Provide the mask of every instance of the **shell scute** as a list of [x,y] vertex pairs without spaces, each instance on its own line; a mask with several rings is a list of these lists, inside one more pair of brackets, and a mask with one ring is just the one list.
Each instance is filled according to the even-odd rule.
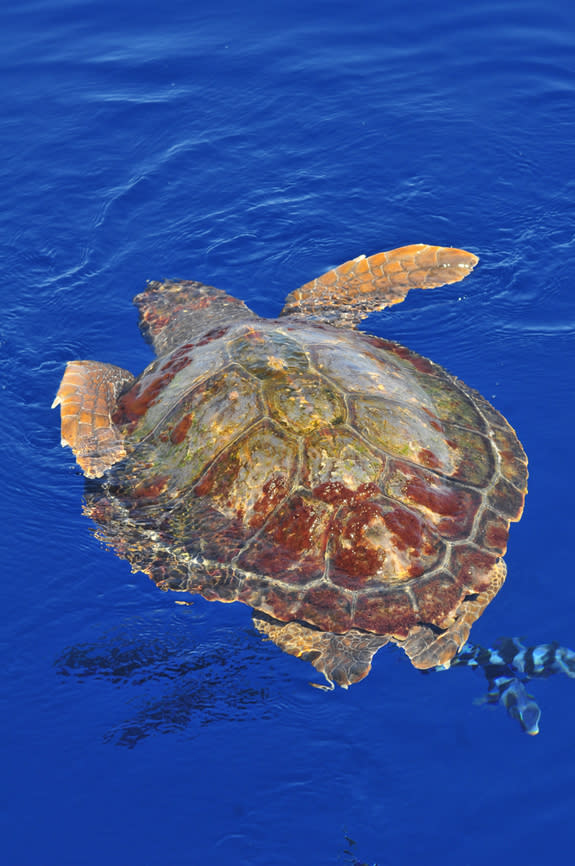
[[359,628],[372,633],[390,636],[401,639],[407,637],[410,631],[418,622],[418,616],[411,597],[405,590],[397,589],[387,589],[379,594],[363,594],[358,596],[354,617],[354,624]]
[[337,343],[323,335],[324,340],[320,343],[317,335],[312,345],[311,352],[316,368],[343,392],[353,395],[380,397],[418,408],[427,408],[432,412],[434,407],[424,387],[419,384],[415,376],[411,374],[387,351],[371,352],[368,345],[357,344],[357,336],[353,339],[347,335],[341,335]]
[[477,592],[487,589],[490,581],[490,574],[491,570],[499,558],[497,554],[471,544],[455,544],[450,553],[448,568],[451,574],[455,575],[462,584],[468,589]]
[[446,422],[442,422],[444,434],[451,453],[451,458],[455,466],[454,471],[448,473],[453,479],[458,480],[478,488],[485,488],[495,475],[495,459],[492,446],[489,438],[478,432]]
[[330,578],[335,584],[350,589],[370,589],[410,580],[435,567],[444,555],[445,545],[425,520],[396,501],[380,497],[357,503],[343,508],[337,519],[337,530],[332,539],[333,551],[331,555]]
[[330,528],[332,509],[326,504],[319,501],[302,491],[296,491],[271,516],[265,525],[265,534],[259,534],[237,560],[239,567],[248,571],[268,575],[288,584],[305,584],[322,577],[325,569],[325,557]]
[[438,469],[448,476],[455,473],[457,465],[453,456],[453,446],[447,442],[443,433],[435,428],[427,414],[414,408],[378,398],[358,398],[350,401],[354,428],[362,431],[367,440],[379,450],[394,457],[404,458],[420,465]]
[[486,508],[480,516],[478,521],[474,539],[475,543],[483,546],[489,550],[501,555],[506,552],[509,529],[509,525],[508,521],[500,515]]
[[500,469],[503,477],[514,485],[517,489],[523,489],[526,485],[528,475],[527,464],[523,450],[515,433],[511,427],[507,426],[506,428],[495,428],[493,432],[493,438],[498,450],[500,457]]
[[297,618],[306,622],[313,621],[316,626],[327,631],[345,632],[353,627],[352,596],[328,581],[304,589],[297,611]]
[[226,366],[225,345],[225,335],[212,337],[209,342],[199,348],[195,342],[185,344],[166,356],[159,359],[151,364],[136,381],[133,387],[119,398],[114,420],[118,427],[129,436],[132,442],[140,441],[156,429],[166,415],[184,399],[189,392],[205,379],[217,374]]
[[212,461],[207,470],[194,487],[194,496],[208,498],[218,512],[230,518],[235,517],[252,530],[259,528],[278,504],[286,497],[292,485],[297,465],[297,443],[268,421],[262,421],[250,429],[225,449]]
[[312,490],[319,488],[326,490],[325,485],[340,485],[342,489],[355,492],[363,485],[377,482],[385,464],[383,456],[376,454],[357,433],[347,428],[337,427],[321,427],[305,439],[302,473],[303,485]]
[[257,378],[264,380],[273,379],[276,374],[301,372],[305,373],[309,367],[309,357],[302,347],[301,342],[285,333],[283,329],[267,327],[263,324],[248,328],[243,328],[239,334],[230,340],[227,347],[230,358],[241,365],[247,371]]
[[390,461],[390,465],[382,488],[386,494],[404,502],[410,507],[418,510],[425,519],[432,523],[443,538],[451,540],[461,539],[469,536],[475,516],[481,505],[482,500],[480,492],[458,484],[435,473],[402,461]]
[[433,623],[442,628],[447,627],[451,622],[453,613],[457,608],[465,591],[464,587],[447,572],[442,571],[422,579],[412,586],[412,590],[416,603],[419,621],[427,623]]
[[312,374],[302,375],[297,373],[290,376],[275,377],[264,389],[270,416],[290,431],[299,435],[309,433],[320,427],[342,424],[346,419],[346,409],[344,400],[334,387]]
[[513,521],[519,520],[522,515],[525,495],[524,491],[520,490],[500,475],[493,487],[487,495],[487,505],[499,513],[508,520]]
[[232,443],[244,429],[255,423],[264,413],[262,398],[248,376],[237,367],[229,366],[209,378],[194,384],[193,388],[174,405],[160,422],[148,440],[149,444],[156,443],[155,462],[164,467],[172,477],[171,488],[176,491],[193,484],[218,455]]
[[200,593],[209,601],[217,601],[230,602],[237,601],[240,597],[245,580],[241,574],[230,569],[210,568],[209,566],[200,571],[191,570],[185,584],[173,588]]
[[477,405],[468,394],[467,388],[443,371],[432,376],[418,376],[418,381],[425,389],[433,404],[433,408],[436,418],[440,421],[463,427],[476,432],[486,432],[487,424],[482,412],[478,411]]
[[239,591],[237,600],[280,621],[287,622],[293,621],[301,599],[301,587],[279,584],[272,579],[263,577],[256,577],[250,580],[246,580]]
[[[410,377],[418,388],[417,393],[424,392],[425,400],[420,404],[420,408],[429,413],[433,419],[448,422],[480,432],[485,432],[494,419],[498,419],[498,425],[506,425],[505,420],[482,398],[478,400],[479,394],[451,375],[438,365],[399,344],[379,338],[369,337],[370,344],[376,349],[380,348],[383,358],[392,358],[402,374],[404,383],[406,375]],[[486,406],[490,411],[490,415],[484,410]]]
[[425,374],[431,376],[439,375],[441,369],[435,363],[400,344],[377,337],[369,336],[368,340],[373,347],[381,350],[387,355],[395,359],[399,366],[406,370],[410,369],[411,371]]
[[186,352],[170,359],[164,363],[160,363],[148,371],[147,375],[139,380],[124,394],[119,398],[117,407],[113,419],[118,426],[123,427],[133,428],[149,411],[156,403],[162,399],[166,388],[181,370],[185,368],[191,361],[191,355]]

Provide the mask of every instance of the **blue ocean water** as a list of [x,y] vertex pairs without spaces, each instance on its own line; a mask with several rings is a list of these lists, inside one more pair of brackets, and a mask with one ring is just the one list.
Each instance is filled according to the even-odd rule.
[[487,396],[514,424],[530,458],[530,491],[523,521],[511,529],[507,584],[474,628],[473,637],[487,646],[503,634],[575,646],[575,588],[572,562],[575,400],[575,300],[572,289],[575,254],[575,7],[561,0],[351,3],[334,0],[269,4],[167,0],[162,4],[21,0],[1,6],[1,245],[4,274],[0,323],[3,578],[3,861],[11,866],[250,864],[317,866],[340,863],[459,865],[571,862],[575,837],[574,682],[557,677],[532,685],[543,710],[541,736],[527,738],[502,709],[474,705],[486,688],[481,676],[465,669],[424,676],[398,650],[381,650],[369,678],[346,692],[310,689],[314,669],[259,640],[246,607],[203,602],[183,607],[100,545],[81,511],[83,480],[59,440],[59,418],[49,410],[67,359],[92,358],[140,371],[153,357],[138,331],[132,298],[149,279],[194,278],[229,290],[262,315],[277,315],[287,292],[350,257],[420,241],[470,248],[482,260],[462,285],[411,294],[403,304],[366,322],[372,333],[396,339],[440,363]]

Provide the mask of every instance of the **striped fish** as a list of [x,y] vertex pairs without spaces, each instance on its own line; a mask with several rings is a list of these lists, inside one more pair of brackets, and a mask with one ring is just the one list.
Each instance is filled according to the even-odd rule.
[[[518,721],[525,732],[531,735],[538,734],[541,711],[533,696],[527,692],[526,684],[529,680],[548,677],[561,672],[575,679],[575,652],[555,642],[528,647],[515,638],[503,638],[491,649],[467,642],[452,660],[450,666],[465,666],[482,669],[488,683],[488,692],[485,698],[486,703],[502,703],[510,716]],[[446,670],[445,665],[435,670]]]

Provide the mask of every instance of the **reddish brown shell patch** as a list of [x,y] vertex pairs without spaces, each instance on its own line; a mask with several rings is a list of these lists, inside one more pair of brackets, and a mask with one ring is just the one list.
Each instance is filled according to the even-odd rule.
[[167,362],[153,365],[153,369],[145,378],[138,380],[134,386],[119,398],[116,411],[113,418],[116,425],[124,428],[133,429],[137,423],[158,400],[166,387],[180,371],[184,369],[191,361],[191,347],[185,346],[171,357]]
[[388,495],[401,499],[412,508],[416,509],[430,522],[435,526],[439,535],[446,539],[455,540],[467,537],[471,530],[475,516],[481,505],[482,500],[480,492],[469,487],[457,484],[439,475],[403,461],[391,461],[384,483],[384,489]]
[[351,589],[370,589],[387,586],[419,576],[436,565],[443,555],[443,545],[428,524],[415,513],[390,500],[386,501],[381,496],[376,500],[368,500],[348,508],[344,508],[338,518],[337,533],[334,539],[330,576],[335,584]]
[[246,571],[269,575],[288,584],[304,584],[322,577],[325,569],[325,556],[331,519],[331,510],[327,505],[309,496],[295,492],[268,520],[265,533],[256,538],[249,548],[239,557],[238,566]]
[[362,594],[358,596],[354,618],[354,626],[369,632],[401,638],[406,638],[411,628],[417,624],[418,616],[408,592],[400,589],[389,589],[376,594]]

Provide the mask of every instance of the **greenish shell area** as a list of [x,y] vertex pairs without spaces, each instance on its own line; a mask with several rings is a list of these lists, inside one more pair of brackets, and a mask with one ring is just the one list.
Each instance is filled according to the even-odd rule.
[[125,556],[163,585],[200,592],[207,597],[243,601],[281,620],[298,619],[336,632],[355,627],[403,636],[418,622],[447,623],[466,592],[481,591],[492,567],[505,549],[509,521],[520,517],[526,483],[526,458],[507,421],[484,400],[438,366],[395,343],[326,325],[284,320],[251,322],[220,329],[154,362],[120,400],[114,421],[125,434],[130,456],[111,473],[104,504],[93,510],[106,538]]

